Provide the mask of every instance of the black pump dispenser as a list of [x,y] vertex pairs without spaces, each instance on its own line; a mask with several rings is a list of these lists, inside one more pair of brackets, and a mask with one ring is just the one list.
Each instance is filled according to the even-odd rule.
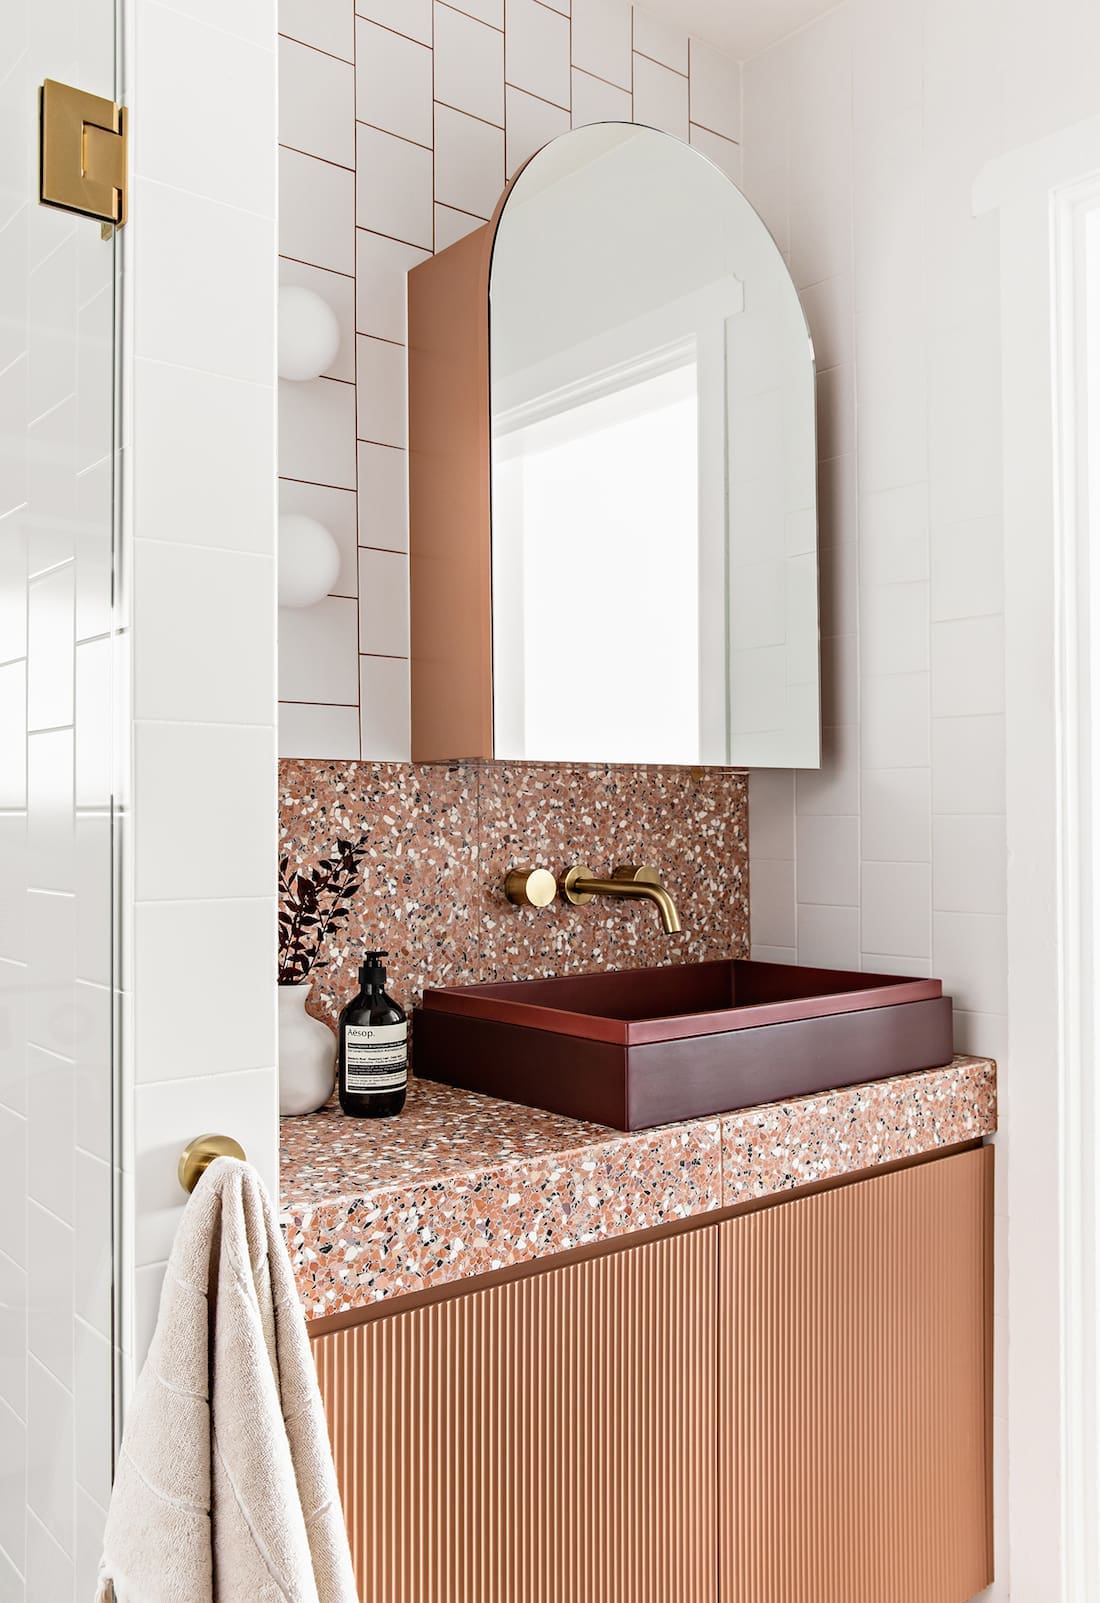
[[387,977],[387,972],[381,961],[389,956],[388,952],[373,951],[367,953],[364,961],[359,968],[359,981],[361,989],[371,988],[384,990]]
[[339,1018],[338,1095],[344,1113],[359,1117],[388,1117],[401,1113],[407,1094],[407,1020],[405,1012],[385,991],[387,973],[382,961],[389,953],[374,950],[367,952],[359,970],[360,993],[342,1010]]

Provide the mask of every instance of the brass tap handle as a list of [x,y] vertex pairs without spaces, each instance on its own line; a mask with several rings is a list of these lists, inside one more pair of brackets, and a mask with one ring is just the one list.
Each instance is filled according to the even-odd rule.
[[541,908],[549,906],[557,897],[558,887],[556,877],[546,868],[513,868],[505,878],[505,895],[514,905]]
[[195,1138],[186,1145],[180,1156],[177,1172],[179,1181],[183,1189],[189,1193],[193,1192],[206,1168],[219,1156],[230,1156],[245,1162],[246,1155],[242,1147],[234,1138],[217,1134],[207,1134]]
[[661,878],[657,869],[649,865],[620,865],[613,870],[612,876],[614,880],[640,884],[661,885]]

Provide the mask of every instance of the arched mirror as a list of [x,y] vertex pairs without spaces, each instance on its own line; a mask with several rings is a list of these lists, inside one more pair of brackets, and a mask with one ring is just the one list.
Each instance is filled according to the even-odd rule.
[[[487,395],[492,756],[516,760],[811,767],[820,761],[814,354],[799,300],[782,255],[749,202],[714,164],[674,137],[634,124],[603,123],[564,134],[535,155],[515,180],[483,238],[451,248],[484,264],[488,290]],[[417,352],[412,350],[414,659],[416,652],[418,462],[440,442],[417,435]],[[445,253],[410,275],[411,346],[417,345],[417,275],[438,283]]]

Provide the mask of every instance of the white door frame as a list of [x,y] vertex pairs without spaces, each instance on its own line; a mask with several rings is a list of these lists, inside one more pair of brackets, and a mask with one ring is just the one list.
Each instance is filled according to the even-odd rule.
[[1092,1181],[1091,947],[1092,899],[1088,894],[1091,700],[1084,595],[1087,570],[1076,494],[1078,387],[1075,359],[1074,223],[1089,196],[1100,198],[1100,118],[1094,118],[999,160],[983,173],[975,189],[975,210],[1001,213],[1005,600],[1005,633],[1009,1046],[997,1156],[1007,1166],[1000,1206],[1007,1214],[1007,1275],[1008,1541],[1011,1594],[1016,1603],[1093,1603],[1097,1595],[1094,1478],[1098,1444],[1095,1409],[1095,1210]]

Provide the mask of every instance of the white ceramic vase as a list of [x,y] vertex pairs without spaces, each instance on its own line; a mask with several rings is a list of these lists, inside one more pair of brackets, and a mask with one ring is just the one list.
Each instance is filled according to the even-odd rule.
[[280,1114],[294,1116],[312,1113],[324,1105],[332,1094],[336,1077],[336,1043],[329,1027],[306,1012],[306,1003],[312,989],[309,980],[300,983],[279,985],[279,1074]]

